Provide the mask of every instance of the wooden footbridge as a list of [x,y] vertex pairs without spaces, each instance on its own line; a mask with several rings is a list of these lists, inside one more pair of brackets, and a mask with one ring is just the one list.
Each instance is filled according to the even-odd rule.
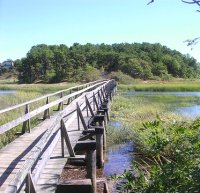
[[[106,126],[109,119],[109,112],[110,102],[116,90],[116,82],[113,80],[104,80],[89,83],[44,96],[0,111],[0,116],[18,109],[25,109],[25,113],[10,121],[0,126],[0,135],[6,135],[15,128],[22,128],[20,134],[17,138],[0,150],[0,192],[10,193],[19,192],[34,193],[69,192],[66,187],[74,187],[72,185],[90,184],[89,192],[97,193],[96,186],[97,182],[103,179],[96,179],[96,167],[103,167],[103,151],[106,145]],[[65,181],[58,180],[67,161],[75,161],[80,159],[85,161],[87,170],[87,175],[85,180],[78,180]],[[45,104],[41,105],[34,109],[34,104],[45,100]],[[38,116],[43,120],[37,123]],[[103,191],[107,192],[106,184]]]

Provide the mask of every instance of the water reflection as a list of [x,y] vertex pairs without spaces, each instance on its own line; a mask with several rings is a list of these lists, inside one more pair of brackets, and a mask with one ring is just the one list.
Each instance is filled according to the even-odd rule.
[[[152,97],[161,95],[165,96],[170,95],[176,96],[176,97],[173,101],[173,97],[170,101],[164,99],[164,97],[159,98],[159,101],[164,103],[167,104],[167,103],[174,104],[174,108],[170,109],[171,112],[174,112],[178,114],[179,115],[192,119],[194,119],[200,116],[200,107],[199,102],[200,96],[200,92],[166,92],[140,91],[127,91],[129,92],[120,93],[124,96],[131,97]],[[180,102],[183,96],[190,97],[195,97],[194,99],[189,102],[189,100],[187,106],[182,104],[185,104]],[[156,100],[158,100],[157,98]]]
[[127,92],[122,92],[121,94],[124,96],[132,96],[139,95],[148,96],[163,95],[169,95],[184,96],[195,96],[200,97],[200,92],[176,92],[172,91],[174,92],[164,91],[162,92],[158,91],[160,92],[154,91],[129,91]]
[[130,152],[133,152],[134,148],[133,144],[132,142],[128,142],[123,144],[114,145],[110,147],[109,148],[107,152],[107,160],[105,161],[104,168],[104,174],[105,176],[109,176],[115,174],[122,174],[125,169],[130,169],[132,161],[134,158],[133,154]]
[[183,116],[193,119],[198,118],[196,117],[200,116],[200,105],[192,105],[194,106],[184,107],[180,107],[176,109],[177,113]]
[[0,95],[14,94],[16,93],[16,90],[0,90]]
[[111,120],[110,125],[116,128],[121,128],[122,127],[122,123],[118,121],[112,121]]
[[[137,96],[138,97],[142,96],[146,97],[150,97],[158,95],[173,95],[177,96],[175,100],[166,101],[165,102],[163,98],[163,102],[168,103],[172,103],[173,101],[174,107],[174,108],[169,110],[187,118],[189,118],[194,119],[199,116],[200,116],[200,105],[198,104],[199,100],[194,100],[188,102],[187,106],[183,106],[184,103],[181,103],[181,97],[186,96],[190,96],[197,97],[197,99],[200,97],[200,92],[158,92],[128,91],[129,92],[120,93],[124,96],[133,97]],[[104,172],[105,176],[109,176],[115,174],[122,174],[125,169],[129,169],[130,168],[132,164],[131,164],[134,157],[133,153],[134,147],[132,142],[127,142],[129,143],[120,144],[109,147],[107,153],[107,160],[105,161]],[[117,129],[121,130],[119,129],[123,126],[122,125],[119,121],[114,121],[109,124]],[[162,98],[161,96],[161,100],[162,102]]]

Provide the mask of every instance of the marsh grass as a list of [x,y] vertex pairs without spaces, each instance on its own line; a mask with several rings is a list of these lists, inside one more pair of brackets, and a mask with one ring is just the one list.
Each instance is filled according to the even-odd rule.
[[[116,96],[112,105],[112,119],[120,122],[122,126],[130,130],[125,132],[127,138],[130,138],[130,133],[136,147],[135,150],[140,156],[134,160],[133,171],[137,171],[137,177],[135,177],[131,171],[126,170],[119,178],[119,181],[123,179],[125,183],[121,187],[124,192],[152,193],[157,192],[163,193],[168,192],[199,192],[200,185],[199,180],[199,166],[200,162],[199,155],[200,141],[199,143],[200,127],[200,119],[193,121],[182,117],[170,110],[176,107],[177,103],[186,106],[194,102],[199,104],[199,98],[191,96],[179,96],[178,99],[173,95],[161,95],[146,97],[141,95],[137,97],[125,96]],[[121,133],[120,136],[124,136]]]
[[109,146],[114,144],[118,144],[123,142],[127,142],[128,141],[133,140],[133,134],[132,130],[129,130],[131,129],[125,126],[122,126],[118,128],[115,127],[110,125],[108,129],[107,130],[107,137],[108,135],[107,143]]
[[174,79],[176,80],[166,81],[149,81],[135,80],[131,83],[133,84],[118,84],[118,89],[122,90],[126,90],[145,91],[200,91],[200,80],[182,80]]
[[66,83],[48,84],[20,84],[5,82],[5,80],[0,80],[0,90],[12,90],[28,92],[36,92],[44,94],[55,92],[59,90],[67,89],[68,88],[78,85],[78,83]]
[[142,130],[144,123],[150,121],[154,120],[158,117],[167,125],[173,124],[177,122],[191,122],[190,118],[183,117],[174,112],[175,108],[180,105],[183,106],[187,106],[191,105],[191,103],[199,101],[199,97],[191,96],[179,96],[178,98],[174,95],[153,95],[149,97],[143,95],[135,96],[125,96],[119,95],[114,97],[114,100],[112,104],[111,111],[111,117],[112,121],[116,121],[121,123],[121,128],[117,128],[110,126],[108,130],[108,139],[109,143],[118,143],[123,142],[129,140],[133,140],[136,145],[145,148],[146,144],[145,141],[150,135],[149,130]]

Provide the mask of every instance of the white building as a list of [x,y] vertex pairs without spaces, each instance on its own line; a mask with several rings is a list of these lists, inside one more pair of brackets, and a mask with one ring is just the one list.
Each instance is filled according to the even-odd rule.
[[5,69],[12,69],[14,66],[14,62],[11,60],[7,60],[5,61],[0,64],[0,68]]

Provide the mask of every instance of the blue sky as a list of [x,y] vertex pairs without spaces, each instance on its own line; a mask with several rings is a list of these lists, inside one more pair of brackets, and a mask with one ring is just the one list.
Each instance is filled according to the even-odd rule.
[[76,42],[83,44],[88,43],[106,43],[108,44],[126,42],[131,43],[140,42],[160,43],[185,54],[188,53],[194,57],[200,62],[200,45],[195,46],[192,51],[183,41],[189,38],[200,37],[200,25],[199,23],[200,13],[196,12],[197,7],[192,5],[188,5],[181,2],[181,0],[158,0],[154,3],[148,6],[146,5],[149,0],[0,0],[0,62],[9,58],[14,60],[25,56],[32,46],[43,43],[46,44],[65,44],[69,46]]

